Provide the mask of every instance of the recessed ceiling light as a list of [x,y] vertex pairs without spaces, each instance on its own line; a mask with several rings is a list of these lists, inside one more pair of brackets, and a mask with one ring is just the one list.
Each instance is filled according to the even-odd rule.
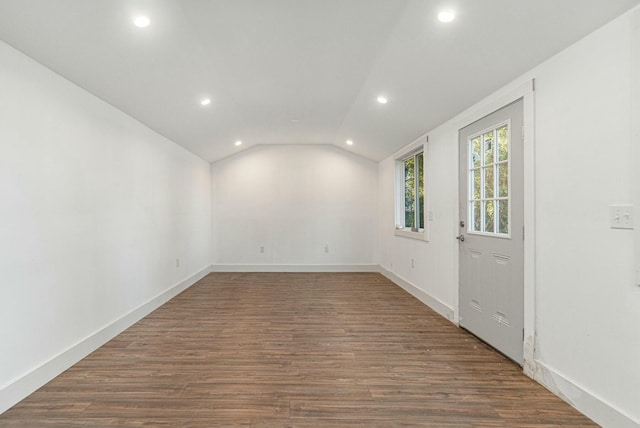
[[377,102],[381,104],[386,104],[388,102],[387,98],[383,96],[379,96],[377,99]]
[[149,26],[150,24],[150,20],[148,17],[144,16],[139,16],[134,19],[134,23],[137,27],[141,28],[145,28]]
[[438,20],[444,23],[448,23],[453,21],[455,18],[455,12],[452,10],[443,10],[438,13]]
[[235,142],[235,146],[239,146],[242,145],[242,141],[239,140]]
[[353,141],[352,140],[348,140],[347,139],[346,144],[350,146],[353,145]]
[[200,103],[202,106],[206,106],[210,104],[211,104],[211,99],[207,98],[203,99],[202,99]]

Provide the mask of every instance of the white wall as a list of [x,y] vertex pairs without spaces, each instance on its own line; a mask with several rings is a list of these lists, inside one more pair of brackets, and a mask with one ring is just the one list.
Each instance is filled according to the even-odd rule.
[[[390,157],[379,163],[380,232],[380,242],[381,253],[380,264],[386,274],[393,273],[393,281],[409,284],[411,293],[425,291],[427,296],[416,295],[432,307],[444,316],[453,320],[457,292],[452,286],[452,279],[457,273],[457,249],[455,237],[457,230],[457,178],[444,181],[440,177],[448,177],[457,170],[457,146],[446,142],[451,131],[452,126],[444,126],[429,134],[429,144],[423,137],[410,145],[425,143],[425,180],[427,184],[426,205],[425,209],[431,213],[431,220],[426,222],[428,241],[395,236],[394,186],[395,156]],[[399,152],[399,156],[411,148],[407,147]]]
[[[328,145],[260,145],[212,164],[212,234],[214,269],[223,270],[278,270],[359,269],[378,264],[378,239],[377,164],[344,150]],[[264,247],[264,253],[260,253],[260,247]],[[326,244],[329,252],[323,251]]]
[[[536,81],[535,106],[535,236],[535,332],[534,377],[604,426],[640,426],[640,288],[634,285],[633,232],[610,229],[608,216],[609,205],[633,203],[634,177],[632,131],[640,118],[632,115],[631,103],[632,12],[624,15],[541,65],[483,101],[478,106],[490,103],[532,78]],[[435,218],[430,224],[431,240],[426,243],[393,236],[393,158],[380,162],[381,264],[388,274],[405,279],[411,287],[457,311],[458,264],[457,235],[457,131],[460,118],[479,108],[475,106],[429,133],[428,182],[429,202]],[[414,256],[418,261],[414,270],[408,260]]]
[[0,279],[0,412],[155,307],[177,290],[176,285],[183,287],[209,267],[210,205],[210,165],[1,42],[0,44]]

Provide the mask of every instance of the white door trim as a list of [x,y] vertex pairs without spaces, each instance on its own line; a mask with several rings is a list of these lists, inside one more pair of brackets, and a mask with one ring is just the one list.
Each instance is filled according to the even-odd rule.
[[[455,122],[455,130],[456,146],[458,146],[458,132],[468,125],[522,98],[523,102],[524,146],[524,224],[525,229],[524,252],[524,329],[523,368],[526,375],[533,376],[536,370],[535,353],[536,349],[535,336],[535,295],[535,236],[535,127],[535,78],[519,86],[494,99],[488,100],[477,105],[471,110],[462,114]],[[459,313],[459,248],[455,257],[456,271],[458,276],[454,299],[455,303],[455,320],[458,321]],[[451,235],[453,239],[458,232],[457,228]]]
[[[637,119],[640,117],[640,17],[640,9],[637,9],[631,16],[632,33],[631,42],[631,77],[632,75],[631,88],[632,103],[631,112],[631,119],[632,155],[633,165],[640,165],[640,120]],[[640,224],[636,221],[635,228],[635,285],[640,287]],[[635,185],[632,189],[635,196],[633,201],[636,219],[638,218],[640,211],[640,168],[632,168],[635,175],[634,181]]]

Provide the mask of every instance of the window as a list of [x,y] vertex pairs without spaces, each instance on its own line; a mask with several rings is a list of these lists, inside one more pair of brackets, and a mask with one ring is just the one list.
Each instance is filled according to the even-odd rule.
[[509,215],[510,182],[509,177],[509,144],[510,136],[508,123],[504,123],[471,137],[468,141],[469,157],[469,167],[468,171],[469,183],[469,231],[473,233],[491,234],[495,235],[508,236],[510,232]]
[[425,235],[425,207],[424,152],[422,146],[420,148],[402,157],[396,161],[397,175],[396,190],[397,198],[396,215],[396,234],[420,239],[424,239]]

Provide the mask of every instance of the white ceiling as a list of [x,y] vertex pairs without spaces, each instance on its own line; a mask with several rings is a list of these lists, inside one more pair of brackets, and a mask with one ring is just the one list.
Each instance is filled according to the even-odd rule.
[[[29,56],[210,162],[257,144],[274,143],[333,144],[374,160],[380,160],[640,2],[640,0],[84,0],[0,0],[0,38]],[[457,10],[457,19],[448,25],[438,22],[436,14],[444,6]],[[131,23],[138,14],[148,15],[152,25],[141,30]],[[390,100],[385,106],[375,101],[381,93]],[[210,96],[212,104],[203,108],[199,100]],[[345,146],[346,139],[354,140],[354,146]],[[245,143],[235,148],[236,139]]]

